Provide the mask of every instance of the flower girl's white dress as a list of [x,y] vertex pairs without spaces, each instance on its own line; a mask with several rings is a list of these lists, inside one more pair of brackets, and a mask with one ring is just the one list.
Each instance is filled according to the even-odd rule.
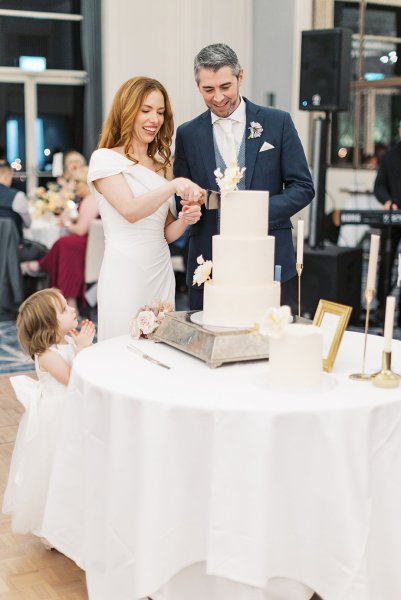
[[[8,481],[3,504],[3,512],[12,515],[12,528],[14,532],[23,534],[30,532],[40,536],[52,464],[60,426],[62,420],[63,406],[67,391],[67,387],[56,380],[52,375],[39,369],[38,361],[35,357],[35,368],[38,382],[26,376],[11,377],[10,380],[19,401],[24,406],[25,410],[20,422],[12,458]],[[54,345],[50,349],[59,354],[71,366],[75,353],[75,344],[71,337],[66,336],[67,345]]]

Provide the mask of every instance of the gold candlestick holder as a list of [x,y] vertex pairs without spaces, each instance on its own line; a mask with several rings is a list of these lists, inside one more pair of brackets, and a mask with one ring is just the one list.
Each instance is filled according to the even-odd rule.
[[371,375],[365,372],[365,366],[366,356],[367,342],[369,323],[371,305],[375,294],[375,289],[365,289],[366,311],[364,341],[363,357],[362,366],[362,373],[357,373],[351,374],[349,377],[354,380],[363,381],[367,381],[371,379]]
[[298,317],[300,320],[301,316],[301,277],[303,269],[303,263],[296,263],[296,269],[298,276]]
[[391,370],[391,352],[382,351],[382,370],[372,375],[372,382],[376,387],[387,388],[395,388],[399,386],[401,380],[401,376]]

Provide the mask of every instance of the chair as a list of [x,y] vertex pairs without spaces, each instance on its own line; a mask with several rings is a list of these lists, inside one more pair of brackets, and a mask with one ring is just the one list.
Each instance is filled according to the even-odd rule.
[[0,312],[5,314],[15,315],[19,305],[22,301],[24,296],[22,277],[19,260],[19,255],[18,251],[19,239],[18,232],[13,220],[5,218],[0,218]]
[[88,237],[85,260],[85,282],[87,286],[98,281],[101,266],[103,258],[105,245],[104,240],[104,232],[102,222],[100,219],[96,219],[91,222]]

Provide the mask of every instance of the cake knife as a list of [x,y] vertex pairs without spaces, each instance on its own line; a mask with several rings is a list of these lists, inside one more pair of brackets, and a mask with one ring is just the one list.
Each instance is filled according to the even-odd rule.
[[206,200],[205,205],[207,210],[211,210],[220,209],[220,201],[221,197],[220,192],[208,189],[206,191]]
[[133,345],[129,344],[127,344],[127,348],[134,352],[138,355],[152,363],[159,366],[167,369],[171,369],[171,367],[149,355],[145,353],[137,347]]

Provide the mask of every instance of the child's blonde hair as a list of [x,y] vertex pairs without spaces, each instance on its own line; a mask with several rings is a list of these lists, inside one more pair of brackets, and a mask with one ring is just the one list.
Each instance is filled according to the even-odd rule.
[[20,305],[16,324],[19,342],[23,350],[33,359],[36,354],[41,354],[47,350],[50,346],[60,341],[59,325],[57,317],[56,307],[62,309],[63,307],[61,291],[55,288],[49,288],[37,292],[30,296]]

